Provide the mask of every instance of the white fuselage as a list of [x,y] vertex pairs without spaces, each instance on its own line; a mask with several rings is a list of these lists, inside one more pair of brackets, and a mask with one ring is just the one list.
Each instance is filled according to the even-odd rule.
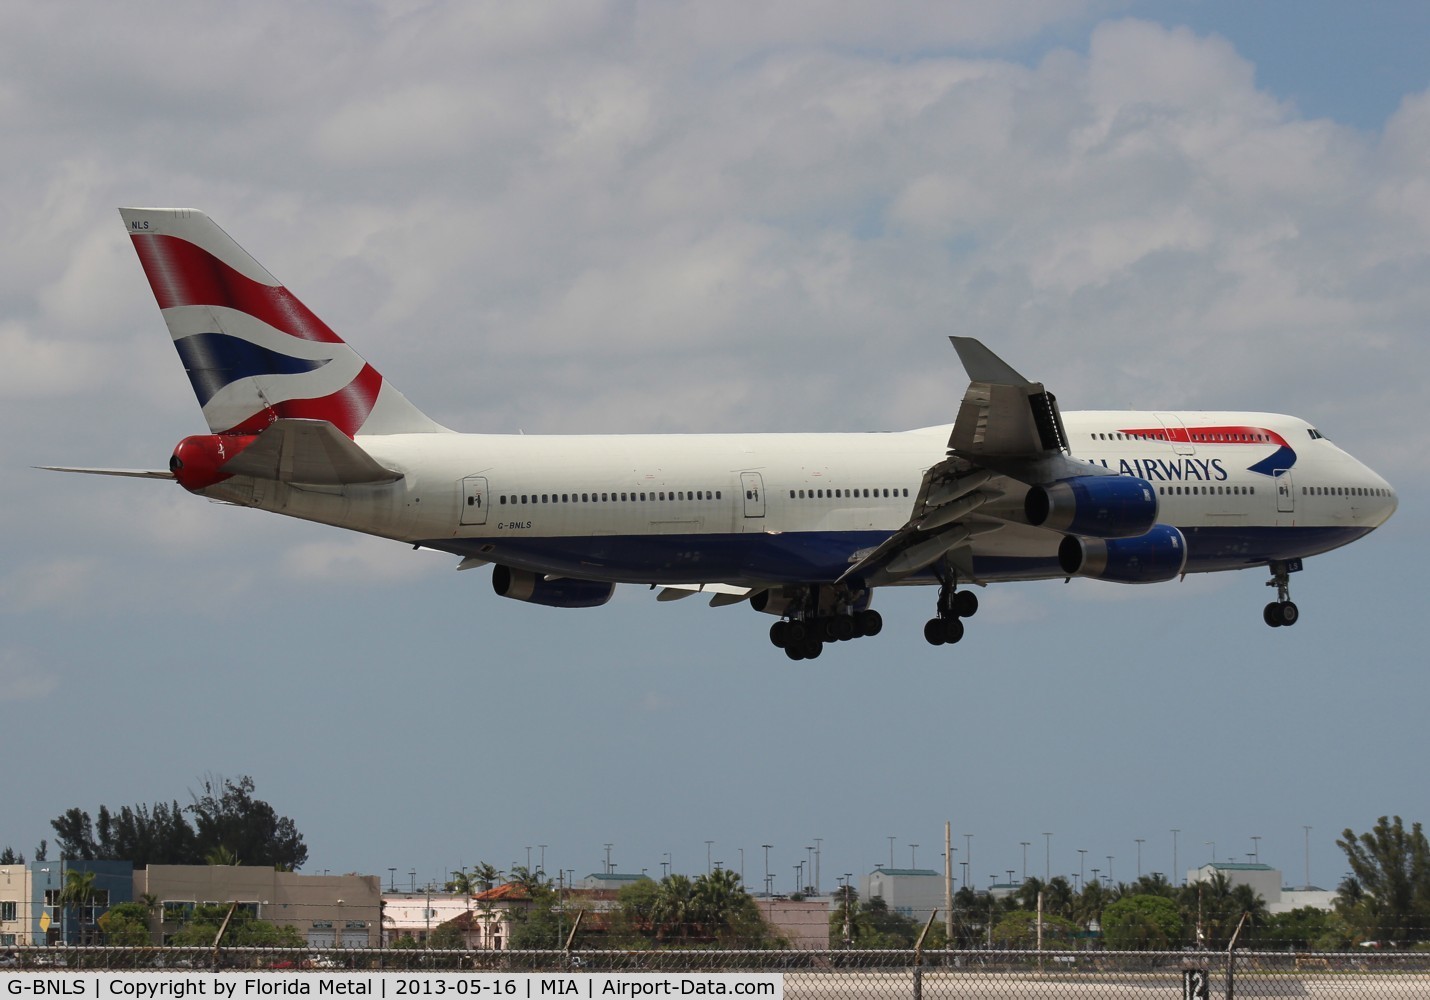
[[[925,471],[946,457],[950,428],[943,426],[893,433],[512,436],[445,433],[360,435],[356,443],[403,478],[393,485],[307,488],[237,476],[204,491],[211,496],[539,573],[613,582],[676,583],[717,580],[736,585],[833,582],[859,552],[867,551],[908,522]],[[1295,417],[1263,413],[1090,411],[1063,414],[1072,457],[1150,481],[1159,491],[1160,522],[1178,527],[1187,538],[1188,573],[1238,568],[1313,555],[1347,543],[1381,525],[1397,507],[1395,493],[1384,480]],[[1005,525],[971,542],[976,576],[985,580],[1061,577],[1055,556],[1061,534],[1017,522],[1025,486],[999,477]]]

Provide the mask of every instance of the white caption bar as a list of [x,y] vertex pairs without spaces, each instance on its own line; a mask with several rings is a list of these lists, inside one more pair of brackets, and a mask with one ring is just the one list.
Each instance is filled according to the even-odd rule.
[[156,970],[152,972],[61,973],[41,971],[0,975],[5,997],[31,998],[84,997],[94,1000],[187,1000],[191,998],[219,998],[223,1000],[253,1000],[294,996],[374,997],[383,1000],[446,998],[512,998],[518,1000],[552,997],[595,998],[648,998],[718,996],[784,999],[783,974],[747,973],[502,973],[293,972],[211,973]]

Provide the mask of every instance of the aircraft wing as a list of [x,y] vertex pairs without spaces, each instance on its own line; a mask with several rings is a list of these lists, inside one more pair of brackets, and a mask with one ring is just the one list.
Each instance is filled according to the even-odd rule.
[[273,422],[246,448],[219,468],[221,472],[233,475],[242,475],[300,485],[331,486],[393,483],[403,478],[401,473],[383,467],[343,432],[327,421],[284,417]]
[[926,471],[908,522],[876,548],[857,555],[840,582],[860,582],[869,587],[892,583],[944,559],[965,579],[974,579],[970,545],[976,536],[1000,529],[1007,522],[984,507],[1001,505],[1005,512],[1011,499],[1019,510],[1024,487],[1076,476],[1112,474],[1107,469],[1070,458],[1067,437],[1054,396],[1041,385],[1025,378],[975,338],[950,337],[970,379],[951,433],[946,458]]

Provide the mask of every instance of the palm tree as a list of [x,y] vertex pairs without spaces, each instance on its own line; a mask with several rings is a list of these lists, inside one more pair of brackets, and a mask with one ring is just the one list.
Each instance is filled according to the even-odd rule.
[[236,853],[225,845],[219,844],[205,854],[205,863],[210,866],[239,866],[241,862]]
[[651,919],[658,940],[666,940],[673,934],[678,934],[682,943],[688,939],[691,927],[693,884],[686,875],[672,874],[661,881],[659,890],[651,907]]
[[[63,908],[63,913],[67,916],[71,907],[75,909],[76,921],[79,925],[78,944],[85,944],[88,936],[85,920],[85,909],[91,909],[92,918],[92,905],[96,895],[94,871],[82,871],[71,868],[66,871],[65,883],[56,898]],[[68,942],[68,933],[61,936]]]
[[705,936],[713,939],[729,928],[740,906],[741,900],[745,894],[738,873],[722,868],[697,878],[692,888],[690,912],[692,922],[700,928]]

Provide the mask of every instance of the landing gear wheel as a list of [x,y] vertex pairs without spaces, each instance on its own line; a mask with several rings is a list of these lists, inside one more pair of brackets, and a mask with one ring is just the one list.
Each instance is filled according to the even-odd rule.
[[854,638],[858,632],[854,618],[849,615],[838,615],[833,618],[831,630],[836,641],[846,641]]
[[822,654],[824,646],[820,640],[816,639],[807,639],[801,648],[805,659],[816,659]]
[[977,612],[979,604],[977,595],[973,591],[964,590],[955,592],[952,599],[952,609],[955,615],[960,618],[972,617]]
[[788,640],[789,623],[782,620],[771,625],[769,633],[770,641],[776,648],[786,648]]
[[1263,617],[1266,624],[1272,627],[1292,626],[1299,620],[1299,610],[1293,602],[1287,601],[1273,602],[1265,606]]
[[883,626],[883,619],[878,611],[870,609],[859,612],[855,617],[855,622],[858,635],[865,637],[871,637],[879,634]]
[[784,652],[790,660],[799,661],[805,659],[802,643],[792,643],[784,647]]
[[926,621],[923,632],[926,640],[930,645],[938,646],[946,643],[943,619],[933,618]]
[[947,618],[942,620],[942,626],[944,634],[944,641],[948,644],[953,644],[958,642],[964,637],[965,631],[965,627],[962,621],[958,618]]

